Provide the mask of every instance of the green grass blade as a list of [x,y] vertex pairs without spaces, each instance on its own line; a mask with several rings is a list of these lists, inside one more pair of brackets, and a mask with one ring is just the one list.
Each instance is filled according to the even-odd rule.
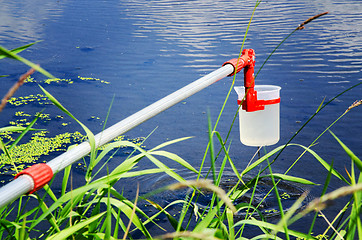
[[165,147],[172,144],[177,143],[191,138],[193,137],[182,137],[184,138],[180,138],[168,141],[161,144],[150,150],[151,152]]
[[77,232],[91,223],[97,220],[102,217],[105,213],[101,213],[99,214],[94,216],[87,219],[77,224],[67,228],[58,233],[51,236],[47,238],[48,240],[57,239],[66,239],[72,235],[77,233]]
[[47,183],[43,188],[50,197],[51,197],[53,201],[57,201],[57,198],[54,193],[51,189]]
[[[11,132],[23,131],[27,129],[26,127],[10,126],[6,127],[4,127],[0,128],[0,132],[12,131]],[[42,129],[34,129],[30,128],[32,129],[28,129],[33,131],[38,130],[44,130]]]
[[[317,153],[309,148],[299,144],[290,144],[288,145],[293,145],[298,146],[305,149],[307,151],[317,160],[318,160],[323,167],[328,171],[330,171],[331,167],[328,163],[323,160]],[[332,169],[332,174],[341,180],[347,183],[348,184],[350,184],[339,172],[334,169]]]
[[259,165],[263,162],[265,161],[271,156],[275,154],[281,150],[285,147],[285,144],[274,149],[256,161],[248,166],[241,174],[242,177],[244,175]]
[[344,150],[356,165],[361,172],[362,170],[362,161],[347,147],[335,134],[331,131],[329,131],[331,134],[338,142]]
[[69,181],[70,171],[71,173],[71,166],[73,165],[71,165],[67,166],[64,170],[63,180],[62,183],[61,196],[62,196],[66,193],[67,185]]
[[[321,196],[325,195],[325,194],[327,191],[327,189],[329,185],[331,179],[333,167],[333,160],[330,166],[330,169],[326,178],[323,188]],[[318,212],[315,212],[315,214],[310,226],[308,234],[309,234],[310,237],[311,235],[315,225],[316,220],[318,216]]]
[[229,228],[229,233],[228,235],[230,239],[235,239],[235,230],[233,226],[234,224],[234,216],[233,212],[229,209],[226,209],[226,215],[227,221]]
[[111,238],[112,223],[111,219],[112,215],[111,212],[110,195],[110,189],[111,188],[107,189],[107,204],[106,219],[104,224],[106,225],[105,230],[105,238],[103,239],[107,239],[107,240]]
[[200,221],[194,229],[193,231],[196,232],[201,232],[208,228],[208,227],[210,224],[214,219],[218,211],[219,210],[215,207],[207,213],[205,217]]
[[[234,225],[234,227],[236,227],[244,224],[256,226],[260,228],[264,228],[272,230],[276,230],[277,229],[277,225],[255,219],[248,220],[248,219],[246,220],[241,220]],[[303,233],[288,229],[288,233],[290,237],[291,236],[297,237],[303,239],[307,239],[308,235],[304,233]],[[312,240],[312,239],[317,240],[316,238],[312,237],[308,238]],[[285,233],[283,228],[282,230],[281,228],[280,232]]]
[[39,84],[39,86],[41,89],[53,104],[58,107],[58,108],[69,116],[77,122],[83,129],[85,131],[89,141],[89,143],[91,147],[91,157],[89,166],[87,170],[87,174],[86,178],[89,182],[92,169],[93,171],[95,157],[96,151],[95,141],[94,134],[82,123],[69,112],[60,102],[47,91],[41,86]]
[[62,196],[45,211],[44,211],[42,215],[37,218],[32,224],[30,228],[31,229],[32,229],[42,221],[50,214],[58,208],[63,204],[73,199],[74,200],[77,196],[81,196],[85,194],[88,191],[92,189],[97,189],[108,188],[109,186],[110,185],[106,184],[104,180],[102,181],[97,181],[84,186],[80,187],[69,192]]
[[[308,180],[301,178],[288,175],[283,174],[273,173],[273,177],[279,179],[287,181],[292,182],[303,184],[310,185],[318,185]],[[271,177],[271,175],[269,174],[267,175],[260,176],[260,178]]]
[[6,57],[14,59],[20,61],[29,66],[37,71],[50,78],[55,78],[54,76],[39,66],[40,65],[35,64],[28,60],[20,56],[15,53],[12,52],[1,46],[0,47],[0,54],[6,56]]
[[41,110],[41,112],[36,115],[36,116],[30,123],[22,132],[17,138],[11,145],[9,149],[10,150],[15,147],[18,142],[24,137],[26,133],[32,129],[32,127],[36,122],[40,116],[40,115],[42,112]]
[[[169,208],[173,207],[174,205],[185,204],[184,200],[176,200],[170,203],[164,207],[161,207],[160,205],[153,201],[149,199],[143,199],[146,201],[159,211],[150,217],[145,221],[144,220],[144,225],[149,224],[147,223],[151,222],[156,225],[161,229],[165,231],[167,231],[164,229],[155,222],[153,220],[161,214],[165,214],[167,217],[172,227],[176,230],[178,229],[180,222],[173,217],[167,210]],[[184,230],[181,226],[179,230],[184,231]]]
[[[32,43],[16,48],[9,51],[13,53],[16,54],[22,51],[35,44],[41,41],[37,41],[37,42]],[[8,57],[8,54],[4,53],[6,54],[0,54],[0,59],[2,59]]]
[[17,174],[18,172],[18,171],[17,167],[10,154],[7,148],[3,142],[1,138],[0,139],[0,148],[5,154],[13,166],[16,172]]
[[173,153],[165,151],[152,151],[152,155],[162,156],[173,160],[174,161],[178,163],[184,167],[197,174],[198,174],[198,171],[194,168],[186,161],[177,155]]
[[[150,238],[151,235],[150,234],[144,225],[141,219],[136,215],[135,214],[132,218],[133,212],[133,207],[136,207],[136,211],[138,212],[142,212],[143,213],[142,215],[146,216],[138,207],[134,205],[131,201],[125,200],[120,201],[120,200],[113,198],[109,198],[109,204],[121,210],[132,222],[143,234],[149,238]],[[103,198],[102,197],[101,202],[106,203],[107,203],[108,200]]]

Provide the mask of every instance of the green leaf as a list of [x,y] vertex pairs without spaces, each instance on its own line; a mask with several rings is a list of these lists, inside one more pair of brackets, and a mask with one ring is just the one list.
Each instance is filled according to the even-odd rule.
[[362,170],[362,161],[347,147],[335,134],[331,131],[329,131],[331,134],[338,142],[344,150],[356,165],[361,172]]
[[[151,236],[141,220],[139,218],[137,215],[133,215],[132,213],[133,211],[134,204],[131,202],[127,200],[120,201],[116,199],[112,198],[104,199],[103,197],[100,201],[104,203],[107,203],[116,207],[122,211],[132,222],[138,229],[142,231],[142,233],[146,236]],[[145,214],[141,211],[143,210],[139,209],[136,205],[136,211],[139,212],[143,213],[144,216]],[[132,215],[134,216],[133,217],[131,220]]]
[[10,150],[15,147],[18,142],[22,139],[27,132],[31,130],[33,125],[35,124],[39,117],[42,112],[41,110],[41,112],[37,114],[37,115],[32,121],[22,132],[17,138],[11,145],[9,149]]
[[[273,173],[273,177],[276,178],[281,179],[287,181],[303,184],[310,185],[318,185],[308,180],[301,178],[288,175],[283,174]],[[260,178],[271,177],[271,175],[269,174],[267,175],[260,176]]]
[[180,138],[165,142],[161,144],[150,150],[150,151],[154,151],[167,146],[178,142],[186,140],[191,138],[193,137],[183,137],[185,138]]
[[1,138],[0,139],[0,148],[3,152],[4,151],[5,154],[9,160],[12,164],[16,172],[17,174],[18,172],[18,170],[15,163],[11,157],[11,156],[7,148],[3,142]]
[[[307,151],[311,154],[319,161],[321,165],[327,169],[327,171],[330,171],[331,167],[328,163],[323,160],[319,155],[308,147],[302,146],[304,145],[296,144],[290,144],[288,145],[293,145],[298,146],[305,149]],[[348,184],[350,184],[339,172],[332,168],[331,173],[332,171],[332,174],[341,180],[347,183]]]
[[[35,44],[41,41],[37,41],[37,42],[32,43],[16,48],[9,51],[13,53],[16,54],[22,51]],[[7,54],[0,54],[0,59],[2,59],[8,57]]]
[[193,231],[196,232],[201,232],[208,228],[208,227],[210,224],[214,219],[215,218],[218,211],[217,207],[215,207],[210,211],[208,211],[208,212],[204,218],[203,218],[201,222],[198,223],[196,227],[195,227]]
[[89,141],[90,147],[91,145],[91,160],[90,165],[87,170],[87,176],[89,180],[90,178],[90,173],[92,170],[94,166],[95,154],[96,153],[95,142],[94,134],[82,123],[69,112],[60,102],[47,91],[41,86],[39,84],[39,86],[41,89],[53,104],[57,106],[58,108],[76,121],[83,129],[85,131]]
[[19,56],[15,53],[12,52],[1,46],[0,47],[0,55],[4,55],[6,57],[14,59],[20,61],[29,66],[37,71],[50,78],[55,78],[54,76],[39,66],[40,65],[35,64],[28,60]]
[[[236,227],[245,224],[252,225],[256,226],[260,228],[264,228],[272,230],[277,230],[278,226],[274,224],[262,221],[256,220],[257,219],[253,219],[251,220],[242,220],[235,224],[234,227]],[[301,233],[293,230],[288,229],[288,231],[289,235],[303,239],[308,239],[308,234]],[[316,238],[309,236],[309,239],[314,239],[316,240]],[[282,229],[279,231],[284,233],[284,229]]]
[[61,195],[63,196],[66,192],[67,185],[69,181],[70,171],[71,173],[71,167],[72,165],[68,166],[64,169],[64,174],[63,178],[62,185]]
[[105,183],[104,184],[105,180],[101,181],[97,181],[83,186],[69,192],[62,196],[55,202],[45,211],[44,211],[42,215],[37,218],[32,224],[30,228],[30,230],[32,229],[51,213],[58,208],[63,204],[71,200],[74,200],[77,196],[81,196],[85,194],[88,191],[92,189],[96,189],[107,188],[109,187],[109,185]]
[[324,102],[326,98],[327,97],[324,97],[321,103],[317,109],[316,112],[317,113],[321,110]]
[[104,212],[89,218],[87,220],[80,222],[77,224],[67,228],[47,238],[48,240],[55,239],[65,239],[74,234],[75,234],[81,229],[85,227],[91,223],[95,221],[104,215],[105,214]]
[[191,166],[188,162],[184,160],[176,154],[165,151],[152,151],[152,155],[156,155],[165,157],[171,159],[175,161],[184,167],[197,174],[198,174],[198,171]]
[[274,149],[259,159],[253,163],[248,167],[241,173],[242,176],[246,174],[246,173],[250,171],[257,166],[266,160],[271,156],[278,152],[285,147],[285,145],[281,145],[283,146],[280,146]]
[[[27,129],[26,127],[10,126],[6,127],[4,127],[0,128],[0,132],[4,132],[8,131],[12,132],[23,131]],[[35,129],[31,128],[29,130],[36,131],[45,130],[43,129]]]

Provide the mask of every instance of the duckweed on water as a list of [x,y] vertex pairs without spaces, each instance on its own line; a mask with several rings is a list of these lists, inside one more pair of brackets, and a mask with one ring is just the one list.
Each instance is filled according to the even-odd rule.
[[15,113],[15,116],[19,116],[17,117],[21,116],[25,117],[29,117],[32,115],[22,112],[24,111],[19,111]]
[[[29,76],[25,81],[27,83],[36,83],[53,84],[53,83],[60,84],[60,83],[73,84],[74,82],[74,80],[70,79],[65,79],[57,78],[47,79],[39,82],[37,81],[33,78]],[[110,84],[110,82],[99,79],[100,78],[84,77],[78,76],[78,80],[79,79],[83,81],[94,81],[99,82],[105,84]]]
[[[45,137],[47,131],[40,131],[40,132],[33,134],[30,141],[26,143],[15,146],[9,153],[12,159],[17,165],[23,163],[34,163],[38,161],[41,156],[49,155],[51,152],[60,151],[66,151],[68,146],[71,144],[78,143],[84,141],[86,137],[79,132],[69,133],[69,132],[57,135],[54,137]],[[12,164],[5,154],[3,154],[0,157],[0,162],[3,164]]]
[[109,84],[110,84],[110,82],[102,80],[98,78],[84,77],[78,76],[79,79],[83,81],[99,81],[100,83]]
[[[4,165],[0,170],[0,174],[11,175],[15,173],[15,169],[12,169],[11,161],[13,161],[19,170],[21,170],[34,163],[42,161],[42,157],[50,154],[53,152],[66,151],[70,145],[80,143],[86,140],[86,136],[77,131],[75,132],[68,132],[56,135],[57,136],[46,136],[50,133],[47,131],[41,131],[32,133],[30,140],[26,143],[15,146],[9,153],[12,159],[10,160],[3,152],[0,156],[0,163]],[[13,97],[8,100],[9,104],[15,107],[23,107],[28,104],[33,105],[52,105],[52,103],[44,94],[32,94],[27,96]],[[98,82],[104,84],[108,84],[111,83],[97,78],[78,76],[76,80],[56,78],[38,81],[29,76],[25,81],[27,83],[58,84],[72,84],[77,80],[93,82]],[[13,118],[9,123],[9,124],[13,126],[25,127],[29,125],[32,120],[34,115],[21,111],[16,111]],[[54,120],[63,120],[64,116],[58,115],[55,117],[51,117],[49,113],[36,113],[39,118],[36,125]],[[17,133],[4,131],[6,132],[0,132],[0,138],[9,144],[15,141]],[[136,138],[134,139],[126,139],[140,146],[144,138]],[[60,126],[68,126],[71,122],[60,122]],[[113,141],[125,140],[125,136],[120,136]],[[100,118],[96,116],[91,116],[90,120],[100,120]],[[107,144],[98,149],[102,150],[107,147]]]
[[52,104],[45,95],[41,94],[38,94],[34,95],[32,94],[27,96],[21,97],[13,97],[8,100],[8,103],[14,106],[17,106],[26,105],[30,103],[36,103],[40,105],[48,105]]
[[[48,84],[57,83],[65,83],[72,84],[73,82],[73,80],[69,79],[51,78],[53,79],[47,79],[43,81],[40,82],[43,83]],[[33,78],[30,76],[23,82],[28,83],[37,83],[37,81]]]
[[[26,143],[15,146],[9,153],[11,157],[13,162],[17,165],[18,169],[21,170],[26,167],[24,164],[32,164],[40,161],[42,156],[46,156],[53,152],[65,152],[70,145],[80,143],[86,140],[88,138],[86,136],[77,131],[73,133],[68,132],[56,135],[55,137],[47,137],[48,131],[40,131],[33,134],[30,140]],[[0,155],[0,163],[6,166],[11,164],[11,162],[7,156],[4,153]],[[0,138],[4,139],[5,138],[10,141],[14,141],[14,138],[12,136],[13,133],[5,132],[0,133]],[[144,138],[139,137],[134,139],[127,139],[128,140],[140,146]],[[123,136],[119,136],[113,141],[125,140],[126,138]],[[1,169],[1,174],[8,172],[8,168]],[[109,145],[107,144],[99,148],[100,151],[104,149]],[[12,174],[15,174],[14,170],[11,170]],[[119,148],[123,148],[122,146]]]

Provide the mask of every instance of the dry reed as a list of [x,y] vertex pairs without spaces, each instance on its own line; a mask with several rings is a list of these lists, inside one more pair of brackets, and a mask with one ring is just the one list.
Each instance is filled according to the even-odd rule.
[[23,84],[26,79],[37,70],[33,69],[35,68],[31,68],[31,69],[21,76],[17,82],[11,87],[7,93],[3,98],[0,105],[0,113],[6,105],[7,102],[14,94]]

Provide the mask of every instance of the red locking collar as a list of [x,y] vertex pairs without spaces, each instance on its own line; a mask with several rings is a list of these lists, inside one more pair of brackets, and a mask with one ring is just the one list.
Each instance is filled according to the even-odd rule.
[[17,174],[15,177],[15,179],[24,174],[31,176],[34,182],[34,186],[33,190],[28,193],[29,194],[33,193],[38,190],[42,188],[45,185],[51,180],[53,176],[53,172],[51,168],[46,164],[44,163],[39,163],[41,164],[37,164],[25,169]]

